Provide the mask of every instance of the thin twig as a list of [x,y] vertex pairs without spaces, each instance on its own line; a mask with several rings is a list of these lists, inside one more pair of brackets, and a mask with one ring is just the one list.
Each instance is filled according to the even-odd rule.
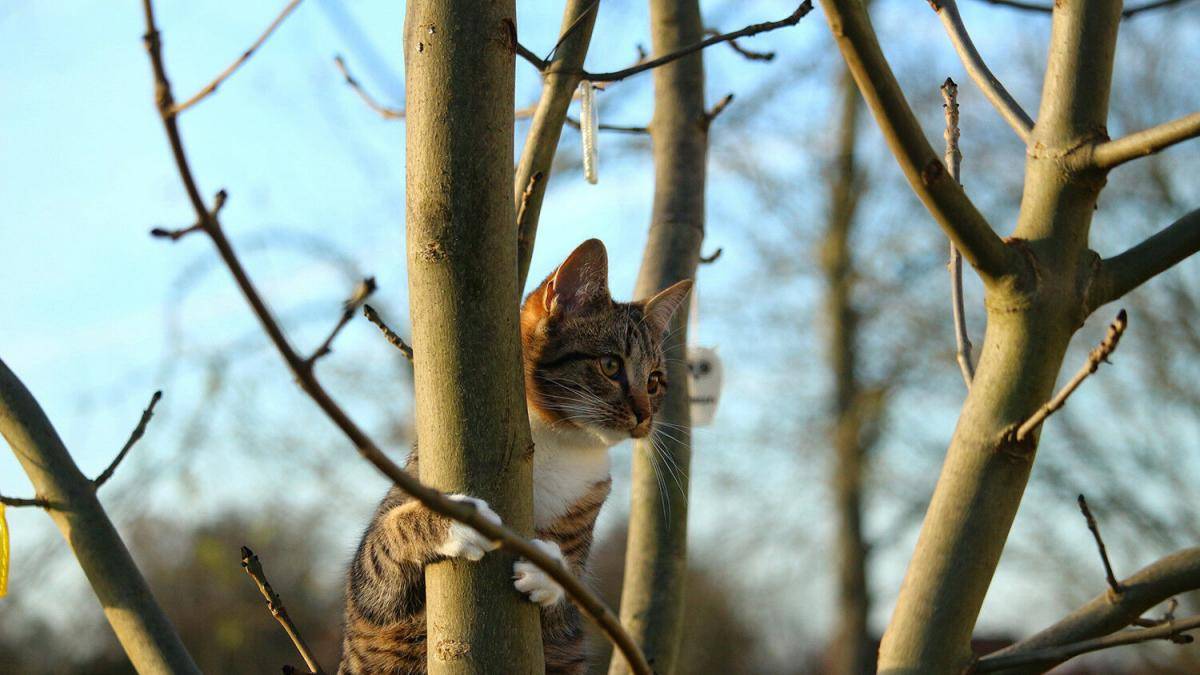
[[705,112],[704,121],[704,128],[706,129],[710,126],[714,119],[722,113],[734,99],[734,93],[729,93],[723,97],[710,109]]
[[154,19],[153,0],[143,0],[146,29],[144,42],[154,73],[156,102],[180,178],[202,229],[209,237],[263,329],[300,386],[342,432],[362,456],[401,489],[435,513],[469,526],[490,540],[499,542],[503,548],[528,560],[561,585],[569,598],[596,623],[639,675],[653,675],[642,651],[604,602],[561,564],[521,535],[480,515],[472,504],[453,500],[406,472],[383,452],[334,400],[290,342],[251,280],[223,230],[215,213],[206,207],[188,160],[175,116],[170,114],[173,98],[161,51],[161,38]]
[[374,308],[369,305],[364,305],[363,310],[365,317],[372,323],[378,327],[390,344],[397,348],[405,357],[408,361],[412,362],[414,357],[414,350],[403,339],[388,326],[383,321]]
[[[1008,8],[1051,15],[1054,6],[1045,5],[1021,0],[982,0],[987,3]],[[1127,19],[1143,13],[1182,3],[1188,0],[1156,0],[1151,2],[1122,10],[1121,17]]]
[[718,247],[714,252],[707,256],[701,255],[698,260],[699,263],[704,264],[711,264],[717,261],[723,253],[723,247]]
[[955,50],[971,78],[980,88],[988,99],[1023,141],[1028,142],[1033,126],[1033,121],[990,70],[974,45],[959,13],[955,0],[929,0],[931,6],[936,12],[946,31]]
[[1074,643],[1008,655],[996,656],[986,656],[979,660],[970,672],[975,673],[995,672],[1023,666],[1053,665],[1082,654],[1110,648],[1161,639],[1190,642],[1192,636],[1183,635],[1184,632],[1200,629],[1200,615],[1185,619],[1167,623],[1155,627],[1120,631],[1106,636]]
[[35,507],[47,509],[51,508],[50,504],[47,500],[40,498],[17,498],[0,495],[0,502],[6,506],[11,507]]
[[111,478],[117,468],[131,449],[143,436],[156,406],[162,397],[162,390],[153,393],[148,405],[144,410],[139,421],[131,433],[127,441],[107,468],[92,481],[93,488],[98,489]]
[[[948,267],[951,279],[952,316],[954,324],[956,345],[956,358],[965,383],[969,390],[974,376],[974,366],[972,360],[972,347],[966,325],[963,289],[963,269],[962,258],[954,244],[950,242]],[[957,101],[957,86],[949,76],[941,87],[944,104],[946,124],[944,135],[946,146],[944,161],[953,180],[961,185],[960,174],[962,156],[959,145],[960,132],[959,125],[959,109]]]
[[[646,126],[630,126],[603,124],[599,124],[597,128],[601,131],[608,131],[616,133],[637,134],[650,134],[650,129]],[[565,124],[577,130],[581,130],[581,121],[570,116],[565,116]]]
[[[734,40],[728,40],[729,47],[748,60],[757,61],[772,61],[776,55],[774,51],[764,52],[754,51],[741,46]],[[704,34],[711,37],[722,35],[717,29],[707,29]]]
[[[636,74],[656,68],[714,45],[798,24],[800,20],[813,9],[812,0],[804,0],[792,14],[781,20],[750,25],[740,30],[707,38],[697,43],[670,53],[618,71],[599,73],[581,71],[581,79],[593,82],[613,82],[622,80]],[[549,62],[539,57],[518,42],[517,51],[520,56],[543,72],[548,68]]]
[[1084,495],[1080,494],[1077,499],[1079,507],[1086,521],[1087,526],[1095,540],[1105,569],[1106,579],[1113,596],[1119,596],[1123,590],[1116,578],[1107,553],[1106,547],[1099,531],[1097,522],[1088,506]]
[[327,337],[305,362],[310,369],[319,359],[332,352],[332,344],[340,332],[353,317],[358,308],[365,302],[376,289],[376,283],[374,277],[366,277],[357,284],[351,296],[343,304],[343,310],[339,319]]
[[289,616],[279,595],[274,591],[267,578],[257,555],[244,545],[241,549],[241,564],[246,573],[251,577],[266,600],[268,608],[271,613],[284,629],[311,672],[318,675],[323,672],[309,648]]
[[353,77],[341,55],[335,55],[334,60],[335,65],[343,77],[345,82],[360,98],[370,109],[376,112],[385,120],[403,119],[405,115],[404,110],[389,107],[380,103],[361,86],[357,79]]
[[1092,167],[1108,170],[1127,162],[1156,153],[1171,146],[1200,136],[1200,112],[1190,114],[1120,138],[1098,144],[1092,150],[1090,158],[1083,154]]
[[1015,433],[1015,441],[1021,442],[1040,426],[1048,417],[1063,406],[1067,399],[1086,378],[1097,370],[1101,362],[1107,362],[1107,358],[1116,348],[1123,333],[1127,326],[1127,312],[1122,308],[1109,328],[1105,338],[1090,353],[1084,365],[1060,391],[1020,426]]
[[216,91],[220,85],[245,63],[262,45],[299,4],[302,0],[290,0],[257,40],[223,71],[188,100],[170,107],[168,115],[175,116],[199,102]]

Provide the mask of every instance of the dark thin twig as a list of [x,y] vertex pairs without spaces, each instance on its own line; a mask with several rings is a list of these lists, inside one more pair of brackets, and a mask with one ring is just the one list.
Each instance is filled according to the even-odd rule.
[[579,14],[567,28],[563,32],[550,51],[543,60],[547,63],[551,62],[555,59],[558,50],[568,37],[581,25],[583,21],[589,14],[597,9],[600,0],[594,0],[592,4]]
[[51,508],[50,504],[47,500],[40,498],[17,498],[0,495],[0,502],[6,506],[11,507],[35,507],[47,509]]
[[1188,631],[1200,629],[1200,616],[1195,616],[1186,619],[1165,623],[1155,627],[1119,631],[1106,636],[1064,645],[1055,646],[1008,655],[986,656],[979,660],[969,672],[974,673],[996,672],[1024,666],[1053,665],[1082,654],[1115,647],[1162,639],[1170,640],[1174,642],[1191,642],[1192,636],[1182,634]]
[[241,565],[246,572],[253,580],[261,593],[266,600],[269,611],[284,629],[307,665],[311,673],[319,675],[323,672],[309,648],[289,616],[279,595],[273,590],[267,578],[257,555],[249,547],[242,546],[241,551]]
[[[1053,13],[1053,6],[1034,3],[1021,0],[981,0],[990,4],[1025,11],[1047,14]],[[1124,9],[1121,13],[1122,19],[1128,19],[1140,14],[1171,6],[1177,4],[1181,4],[1188,0],[1158,0],[1144,4]]]
[[[949,247],[949,258],[948,267],[951,277],[952,316],[955,330],[956,356],[964,382],[969,390],[974,376],[974,366],[972,360],[972,347],[966,325],[963,291],[963,268],[962,257],[952,242]],[[957,86],[949,76],[941,87],[944,104],[946,124],[944,136],[946,142],[945,163],[953,180],[961,184],[960,175],[962,154],[959,145],[960,132],[959,125],[959,107],[957,101]]]
[[363,304],[376,289],[376,283],[374,277],[367,277],[359,282],[351,296],[343,305],[343,310],[339,319],[327,337],[306,361],[307,367],[311,368],[316,361],[332,352],[332,344],[340,332],[353,317],[359,306]]
[[139,421],[131,433],[127,441],[107,468],[92,481],[93,488],[98,489],[111,478],[117,468],[131,449],[143,436],[156,406],[162,397],[162,390],[154,392]]
[[[599,73],[581,71],[581,79],[593,82],[615,82],[639,73],[656,68],[714,45],[744,37],[748,37],[780,28],[795,25],[813,9],[812,0],[804,0],[792,14],[781,20],[750,25],[740,30],[707,38],[697,43],[662,56],[618,71]],[[548,68],[549,62],[536,56],[533,52],[518,43],[517,50],[520,56],[543,72]]]
[[705,112],[704,123],[705,130],[709,127],[715,118],[717,118],[729,105],[734,99],[734,93],[729,93],[721,99],[710,109]]
[[364,305],[363,310],[365,317],[379,328],[387,340],[403,354],[405,358],[412,362],[414,355],[413,349],[396,333],[389,327],[385,324],[374,308],[369,305]]
[[172,106],[167,113],[172,116],[177,115],[205,98],[216,91],[218,87],[245,63],[291,13],[302,0],[290,0],[257,40],[232,63],[207,85],[190,98],[183,102]]
[[[650,134],[649,128],[645,126],[626,126],[620,125],[598,124],[598,130],[617,133],[636,134]],[[570,116],[565,116],[565,123],[574,129],[581,130],[581,121]]]
[[[768,52],[761,52],[748,49],[741,46],[734,40],[728,40],[729,46],[736,52],[748,60],[757,61],[771,61],[775,58],[776,53],[772,51]],[[719,31],[715,29],[707,29],[704,34],[711,37],[720,35]]]
[[1084,495],[1080,494],[1077,499],[1079,507],[1086,521],[1087,526],[1093,536],[1098,548],[1101,557],[1110,591],[1113,596],[1119,595],[1122,591],[1121,585],[1116,578],[1107,553],[1106,547],[1100,533],[1097,522],[1088,506]]
[[723,247],[718,247],[714,252],[707,256],[701,255],[698,260],[699,263],[704,264],[711,264],[717,261],[723,253]]
[[1107,362],[1108,357],[1116,348],[1123,333],[1127,326],[1127,312],[1122,308],[1109,328],[1105,338],[1090,353],[1084,365],[1062,389],[1019,427],[1015,433],[1015,441],[1021,442],[1040,426],[1048,417],[1062,407],[1067,399],[1086,378],[1097,370],[1101,362]]

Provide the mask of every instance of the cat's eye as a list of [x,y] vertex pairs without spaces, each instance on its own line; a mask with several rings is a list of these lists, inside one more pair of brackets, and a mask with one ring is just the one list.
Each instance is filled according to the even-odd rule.
[[647,393],[651,395],[657,395],[661,389],[665,388],[666,382],[663,373],[656,371],[649,376],[647,383]]
[[620,370],[621,364],[620,359],[614,356],[609,355],[600,357],[598,361],[602,373],[607,377],[615,379]]

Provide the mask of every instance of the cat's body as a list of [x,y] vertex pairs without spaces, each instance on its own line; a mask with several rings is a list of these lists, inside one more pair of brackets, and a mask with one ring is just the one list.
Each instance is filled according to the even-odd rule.
[[[601,243],[594,239],[582,245],[524,301],[521,319],[527,397],[534,448],[533,469],[535,530],[543,550],[561,557],[573,575],[584,576],[595,522],[610,489],[608,448],[625,438],[646,436],[666,385],[662,371],[661,339],[670,317],[686,295],[690,282],[681,282],[644,303],[615,304],[607,294],[607,258]],[[478,558],[494,547],[473,530],[434,514],[393,486],[379,506],[350,567],[346,590],[345,635],[340,673],[426,673],[425,564],[448,557]],[[582,673],[586,667],[580,614],[553,580],[524,560],[515,564],[515,587],[542,606],[543,646],[547,673]],[[419,476],[419,455],[415,449],[405,470]],[[456,494],[456,499],[473,500],[483,513],[498,520],[484,502]]]

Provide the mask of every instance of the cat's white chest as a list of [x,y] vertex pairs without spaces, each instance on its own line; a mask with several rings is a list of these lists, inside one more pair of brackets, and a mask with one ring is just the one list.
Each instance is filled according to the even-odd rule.
[[592,489],[595,484],[610,478],[610,465],[608,447],[585,434],[555,431],[535,423],[531,428],[535,445],[533,467],[535,525],[539,527],[549,525]]

